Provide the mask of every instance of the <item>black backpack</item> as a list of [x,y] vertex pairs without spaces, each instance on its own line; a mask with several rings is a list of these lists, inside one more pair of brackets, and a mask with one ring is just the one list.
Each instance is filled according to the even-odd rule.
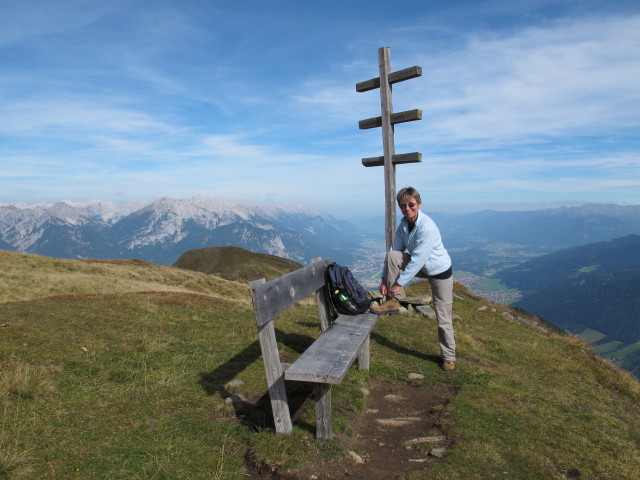
[[330,302],[338,313],[349,315],[354,315],[364,313],[369,309],[370,301],[365,290],[355,278],[349,268],[339,265],[333,262],[326,269],[325,276],[327,292]]

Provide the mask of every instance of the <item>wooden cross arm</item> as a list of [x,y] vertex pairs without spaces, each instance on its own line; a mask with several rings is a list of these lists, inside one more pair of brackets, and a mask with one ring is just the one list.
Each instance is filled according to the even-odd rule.
[[[389,85],[421,76],[422,76],[422,68],[418,66],[414,66],[406,69],[391,73],[388,76]],[[366,92],[380,87],[380,78],[378,77],[362,82],[356,84],[356,92]]]
[[[392,113],[390,116],[390,121],[392,125],[402,123],[418,120],[422,120],[422,110],[418,109],[411,110],[397,113]],[[359,128],[360,130],[382,127],[382,117],[380,116],[359,121]]]
[[[400,154],[396,154],[392,156],[392,163],[394,164],[417,163],[422,161],[422,154],[418,152],[411,152],[413,153]],[[363,158],[362,161],[363,166],[367,167],[382,166],[384,165],[384,155],[379,157],[375,157]]]

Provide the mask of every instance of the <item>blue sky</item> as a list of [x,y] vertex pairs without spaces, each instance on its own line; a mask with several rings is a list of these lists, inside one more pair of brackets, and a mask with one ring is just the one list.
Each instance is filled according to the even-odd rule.
[[382,155],[381,129],[358,130],[358,120],[380,115],[379,90],[356,94],[355,83],[378,76],[377,52],[379,47],[390,47],[392,71],[421,65],[423,76],[393,86],[394,112],[422,108],[424,120],[396,126],[395,153],[422,152],[423,163],[397,166],[397,187],[412,185],[421,191],[426,208],[443,210],[546,206],[576,202],[640,203],[640,8],[638,1],[366,1],[120,0],[0,0],[0,203],[109,200],[119,203],[159,198],[221,197],[252,202],[303,203],[338,216],[384,212],[383,168],[363,168],[360,158]]

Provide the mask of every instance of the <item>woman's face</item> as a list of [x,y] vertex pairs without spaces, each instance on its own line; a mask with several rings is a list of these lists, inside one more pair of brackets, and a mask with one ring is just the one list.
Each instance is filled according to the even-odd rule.
[[418,216],[418,212],[421,206],[421,204],[416,201],[415,197],[408,197],[399,202],[399,206],[404,217],[411,223],[415,223]]

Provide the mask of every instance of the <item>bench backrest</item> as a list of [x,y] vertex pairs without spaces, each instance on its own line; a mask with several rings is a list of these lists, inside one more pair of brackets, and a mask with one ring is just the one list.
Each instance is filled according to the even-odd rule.
[[326,306],[326,301],[322,292],[325,282],[325,272],[327,267],[332,261],[328,258],[315,261],[308,266],[289,273],[268,282],[263,279],[249,282],[256,320],[259,328],[273,320],[276,316],[315,292],[317,297],[320,316],[323,331],[328,325],[328,310]]

